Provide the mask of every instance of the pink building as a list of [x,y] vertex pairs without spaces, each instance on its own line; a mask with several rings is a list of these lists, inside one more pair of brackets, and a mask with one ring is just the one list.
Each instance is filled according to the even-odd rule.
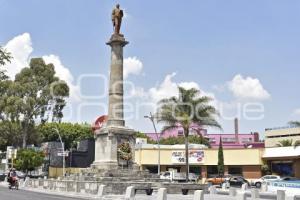
[[208,134],[205,136],[204,137],[208,138],[209,141],[212,148],[217,148],[219,147],[220,139],[222,138],[223,149],[224,148],[251,148],[249,147],[256,148],[263,148],[264,146],[264,142],[260,142],[259,139],[259,135],[256,131],[255,133],[244,134],[238,133],[237,136],[234,132],[234,134]]
[[[224,148],[263,148],[264,146],[264,142],[260,142],[259,139],[259,133],[256,132],[247,134],[240,134],[242,133],[234,134],[236,133],[228,134],[208,134],[206,129],[201,129],[198,131],[191,131],[190,135],[201,135],[209,140],[210,144],[212,148],[219,148],[220,138],[222,138],[223,149]],[[184,135],[182,128],[178,128],[178,129],[169,130],[162,133],[161,138],[178,137],[183,137]],[[155,133],[147,133],[147,137],[148,135],[152,140],[157,141],[157,137]]]

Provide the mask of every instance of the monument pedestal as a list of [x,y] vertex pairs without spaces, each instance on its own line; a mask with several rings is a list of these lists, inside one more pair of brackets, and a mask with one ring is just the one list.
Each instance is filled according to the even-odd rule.
[[[134,163],[134,157],[135,139],[134,135],[135,131],[126,127],[118,126],[120,127],[114,126],[109,126],[101,129],[100,131],[96,132],[95,141],[95,160],[93,164],[92,163],[92,168],[103,170],[113,170],[120,169],[124,168],[135,169],[136,167]],[[120,158],[118,150],[118,146],[123,143],[129,143],[131,149],[132,159],[128,163]]]

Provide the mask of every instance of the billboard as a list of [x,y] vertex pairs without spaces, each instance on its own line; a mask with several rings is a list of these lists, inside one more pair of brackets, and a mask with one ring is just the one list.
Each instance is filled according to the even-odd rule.
[[[189,163],[192,164],[203,164],[204,162],[204,151],[202,150],[189,150]],[[185,164],[185,151],[183,150],[179,150],[177,151],[173,151],[172,154],[172,163],[175,164]]]

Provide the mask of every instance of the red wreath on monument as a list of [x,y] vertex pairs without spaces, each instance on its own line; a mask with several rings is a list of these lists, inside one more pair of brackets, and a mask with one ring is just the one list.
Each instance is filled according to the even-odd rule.
[[107,115],[103,115],[99,117],[98,117],[94,123],[93,122],[92,129],[94,133],[95,131],[101,129],[106,122],[107,122],[108,118],[108,117]]

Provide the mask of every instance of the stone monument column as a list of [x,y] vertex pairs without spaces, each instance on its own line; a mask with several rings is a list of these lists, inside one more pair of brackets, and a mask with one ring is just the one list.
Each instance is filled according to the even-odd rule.
[[118,146],[127,141],[130,145],[132,150],[132,154],[131,167],[134,162],[134,149],[135,145],[134,130],[127,128],[125,124],[123,106],[124,105],[123,100],[123,47],[128,43],[122,35],[113,34],[108,43],[106,44],[111,47],[111,57],[109,91],[108,119],[107,124],[103,128],[96,132],[95,155],[95,160],[92,166],[95,168],[109,170],[118,169],[120,165],[120,159],[118,155]]
[[113,35],[110,40],[110,41],[106,43],[111,47],[111,63],[110,72],[109,95],[109,99],[108,122],[108,126],[125,126],[124,116],[123,109],[123,53],[123,47],[129,43],[125,40],[125,38],[118,35]]
[[132,159],[128,162],[126,160],[127,167],[132,169],[136,167],[134,162],[135,146],[134,130],[126,127],[124,117],[124,108],[123,96],[124,92],[123,87],[123,49],[128,43],[120,32],[120,30],[123,14],[123,12],[118,4],[112,13],[112,20],[114,28],[114,32],[110,39],[106,44],[111,47],[111,59],[110,72],[109,89],[108,120],[106,125],[95,133],[95,160],[91,167],[113,174],[121,170],[123,164],[124,166],[124,161],[120,158],[118,150],[119,145],[126,143],[130,143]]

